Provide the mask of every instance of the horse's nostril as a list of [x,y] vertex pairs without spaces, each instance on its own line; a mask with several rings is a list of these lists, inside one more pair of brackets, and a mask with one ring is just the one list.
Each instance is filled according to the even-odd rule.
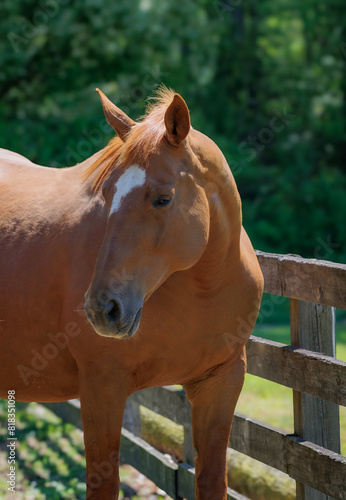
[[119,304],[114,300],[110,300],[106,307],[105,306],[105,311],[104,311],[108,321],[112,323],[113,323],[117,322],[120,318],[121,313]]

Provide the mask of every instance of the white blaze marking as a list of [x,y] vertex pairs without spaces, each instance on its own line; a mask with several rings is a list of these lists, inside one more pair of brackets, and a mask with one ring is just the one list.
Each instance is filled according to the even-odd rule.
[[128,167],[124,173],[120,177],[117,181],[115,185],[116,191],[113,198],[110,213],[111,214],[119,210],[120,207],[123,200],[134,188],[142,186],[145,182],[146,178],[146,172],[141,168],[137,165],[133,165]]

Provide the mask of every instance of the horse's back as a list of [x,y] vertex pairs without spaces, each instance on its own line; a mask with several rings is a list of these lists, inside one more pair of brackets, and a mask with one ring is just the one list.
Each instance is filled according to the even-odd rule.
[[53,169],[35,164],[20,154],[4,149],[0,149],[0,212],[3,219],[22,211],[28,202],[32,206],[32,199],[37,198],[38,191],[42,195],[49,185],[53,186],[57,176]]
[[0,148],[0,212],[2,220],[14,218],[19,221],[29,220],[35,224],[41,221],[46,221],[50,223],[66,215],[67,211],[74,212],[80,202],[79,199],[84,193],[79,177],[79,171],[74,168],[59,169],[38,165],[19,154]]
[[4,182],[7,178],[14,175],[21,170],[29,168],[32,169],[39,169],[41,170],[45,168],[35,164],[20,154],[6,149],[0,148],[0,182]]

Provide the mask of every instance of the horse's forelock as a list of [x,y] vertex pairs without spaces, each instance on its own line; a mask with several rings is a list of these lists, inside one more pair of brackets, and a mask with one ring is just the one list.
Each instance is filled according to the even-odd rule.
[[130,131],[127,136],[125,142],[117,137],[113,138],[106,147],[104,153],[85,171],[84,180],[87,180],[90,176],[99,166],[104,165],[93,184],[93,189],[96,191],[100,188],[105,180],[117,165],[121,164],[126,166],[134,163],[140,164],[144,167],[147,167],[150,154],[156,152],[163,139],[165,132],[164,116],[167,108],[171,102],[174,96],[174,91],[161,85],[156,92],[156,95],[147,107],[145,115],[142,118]]

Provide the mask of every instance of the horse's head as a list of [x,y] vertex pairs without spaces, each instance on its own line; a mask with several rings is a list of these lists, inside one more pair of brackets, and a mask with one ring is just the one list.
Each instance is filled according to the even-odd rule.
[[99,92],[107,120],[119,135],[108,147],[113,147],[114,156],[99,177],[108,211],[108,222],[104,240],[99,252],[93,278],[87,293],[85,307],[88,318],[98,334],[111,337],[130,337],[136,332],[139,325],[143,303],[172,273],[190,268],[200,259],[208,242],[210,215],[209,205],[203,179],[205,170],[191,145],[193,141],[211,141],[201,134],[193,140],[195,133],[190,127],[189,111],[184,101],[178,94],[165,90],[159,103],[154,106],[142,122],[135,123]]

